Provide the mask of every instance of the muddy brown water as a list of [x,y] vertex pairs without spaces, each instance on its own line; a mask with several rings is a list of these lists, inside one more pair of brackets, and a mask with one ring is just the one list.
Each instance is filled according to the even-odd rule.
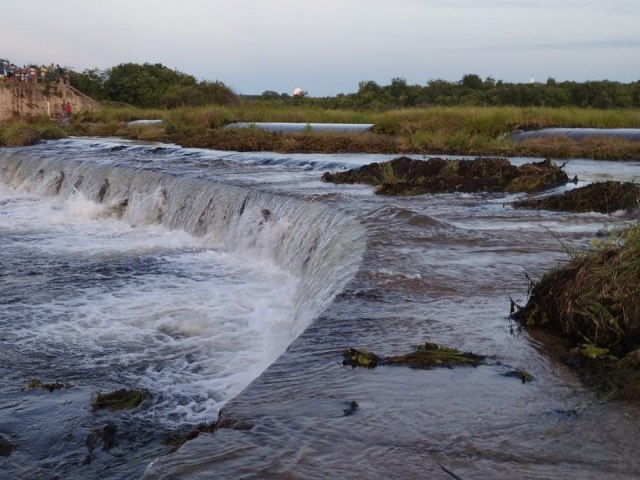
[[[108,162],[133,171],[148,171],[263,192],[324,209],[359,223],[359,236],[328,243],[323,253],[327,270],[317,269],[318,278],[308,280],[311,292],[327,293],[311,283],[333,283],[332,273],[358,257],[349,278],[287,348],[285,352],[223,406],[220,429],[188,443],[172,454],[161,445],[162,418],[152,418],[144,410],[116,420],[129,436],[139,438],[111,454],[102,453],[93,466],[79,467],[83,438],[70,447],[77,455],[36,444],[30,446],[30,455],[1,457],[0,465],[8,472],[15,461],[33,462],[41,473],[47,466],[52,478],[122,478],[169,479],[250,478],[506,478],[639,478],[640,470],[636,439],[640,430],[640,410],[633,403],[603,402],[581,383],[573,372],[549,352],[554,346],[514,327],[508,319],[510,299],[525,302],[529,276],[534,279],[566,258],[566,248],[586,248],[598,232],[626,221],[622,216],[515,210],[508,203],[520,196],[452,194],[426,195],[405,198],[376,196],[370,187],[321,183],[321,173],[391,158],[379,155],[292,155],[210,152],[166,146],[147,147],[115,139],[56,142],[0,154],[0,163],[10,154],[34,157],[55,154],[70,162]],[[384,356],[407,353],[417,344],[430,341],[489,356],[487,366],[422,371],[386,365],[369,371],[341,365],[343,348],[368,349]],[[573,161],[566,166],[570,178],[577,174],[581,185],[601,179],[638,181],[640,175],[637,163]],[[110,366],[85,364],[73,379],[92,378],[90,385],[100,385]],[[0,397],[4,419],[20,408],[16,393],[5,388]],[[526,384],[502,374],[521,368],[534,375],[534,381]],[[358,241],[365,245],[347,257],[338,254]],[[71,390],[56,398],[78,402],[80,394]],[[12,358],[21,354],[3,342],[3,355]],[[1,426],[0,433],[14,440],[19,434]],[[63,409],[48,395],[46,408]],[[34,368],[12,374],[15,383]],[[289,252],[292,256],[310,253],[308,248]],[[63,418],[72,424],[73,413],[66,409]],[[50,361],[65,363],[49,351]],[[3,318],[2,329],[10,329],[9,319]],[[306,225],[309,233],[318,225]],[[516,164],[531,160],[513,159]]]

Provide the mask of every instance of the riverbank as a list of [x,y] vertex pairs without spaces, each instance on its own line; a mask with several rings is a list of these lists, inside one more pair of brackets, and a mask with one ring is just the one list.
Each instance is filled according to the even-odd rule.
[[[640,128],[640,114],[632,110],[603,110],[555,108],[479,107],[440,107],[369,112],[323,109],[299,106],[276,106],[258,103],[248,103],[240,106],[163,109],[143,109],[109,106],[98,112],[80,112],[63,134],[83,136],[118,136],[134,139],[175,143],[182,146],[232,151],[271,151],[285,153],[359,153],[483,155],[624,160],[640,159],[640,143],[620,138],[594,137],[579,140],[563,137],[534,138],[517,142],[508,137],[513,131],[558,127],[589,128]],[[222,128],[234,122],[368,123],[374,124],[373,132],[357,133],[288,133],[266,132],[257,128],[241,129]],[[20,143],[12,140],[20,129],[13,124],[4,124],[0,129],[0,142],[4,145],[14,145]],[[127,122],[140,119],[161,119],[161,124],[129,126]],[[31,130],[43,130],[41,119],[28,124]],[[32,143],[36,137],[30,135],[26,138]]]

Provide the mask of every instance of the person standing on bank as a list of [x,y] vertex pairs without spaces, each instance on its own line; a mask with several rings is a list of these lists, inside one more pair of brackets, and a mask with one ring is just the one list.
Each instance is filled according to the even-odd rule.
[[72,114],[72,109],[71,105],[69,101],[67,101],[65,108],[66,117],[70,119]]

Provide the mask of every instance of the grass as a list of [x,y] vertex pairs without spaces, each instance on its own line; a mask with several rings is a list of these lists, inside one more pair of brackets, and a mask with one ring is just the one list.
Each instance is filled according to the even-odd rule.
[[589,377],[597,379],[599,389],[604,385],[608,395],[617,394],[632,385],[637,391],[639,383],[638,367],[640,363],[640,223],[626,229],[602,243],[597,243],[594,250],[573,255],[566,265],[550,270],[533,287],[527,304],[515,313],[514,317],[525,326],[549,331],[570,340],[575,346],[570,353],[573,358],[572,363],[590,368]]
[[[252,101],[230,106],[166,109],[144,109],[111,104],[96,112],[78,112],[70,128],[44,131],[40,128],[24,127],[25,122],[12,122],[0,126],[0,141],[7,146],[27,145],[43,138],[57,138],[64,133],[92,136],[121,136],[143,140],[172,142],[185,146],[241,151],[266,150],[284,152],[350,152],[404,154],[448,154],[550,157],[558,158],[640,159],[640,143],[610,138],[592,138],[582,141],[559,138],[532,139],[518,144],[506,136],[517,129],[528,130],[551,127],[640,128],[640,113],[636,110],[604,110],[569,108],[469,107],[465,106],[398,109],[379,112],[323,109],[318,107],[282,105],[277,103]],[[267,133],[257,129],[234,130],[221,128],[233,122],[365,123],[375,124],[373,132],[357,134]],[[162,119],[162,125],[128,127],[127,122],[139,119]]]
[[27,121],[11,121],[0,124],[0,146],[13,147],[17,147],[35,144],[39,141],[45,139],[54,139],[65,138],[68,134],[68,129],[61,125],[51,121],[45,117],[40,117]]

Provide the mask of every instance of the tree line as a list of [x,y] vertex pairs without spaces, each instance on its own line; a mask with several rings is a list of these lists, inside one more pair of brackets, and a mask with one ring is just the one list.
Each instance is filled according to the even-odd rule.
[[297,104],[334,109],[379,110],[440,105],[447,106],[467,105],[472,106],[516,106],[569,107],[611,109],[640,108],[640,81],[625,83],[605,80],[580,82],[567,81],[559,82],[550,77],[545,83],[509,83],[489,77],[484,80],[476,74],[465,74],[460,81],[453,82],[440,79],[430,80],[424,85],[411,85],[402,77],[393,78],[388,85],[380,85],[372,80],[359,82],[357,92],[329,97],[312,97],[308,95],[291,95],[268,90],[261,95],[241,95],[234,92],[222,82],[197,81],[193,76],[159,64],[144,64],[124,63],[106,70],[91,69],[78,72],[70,71],[70,84],[96,100],[124,103],[139,107],[156,108],[171,108],[183,106],[226,105],[246,101],[262,101],[272,103]]

